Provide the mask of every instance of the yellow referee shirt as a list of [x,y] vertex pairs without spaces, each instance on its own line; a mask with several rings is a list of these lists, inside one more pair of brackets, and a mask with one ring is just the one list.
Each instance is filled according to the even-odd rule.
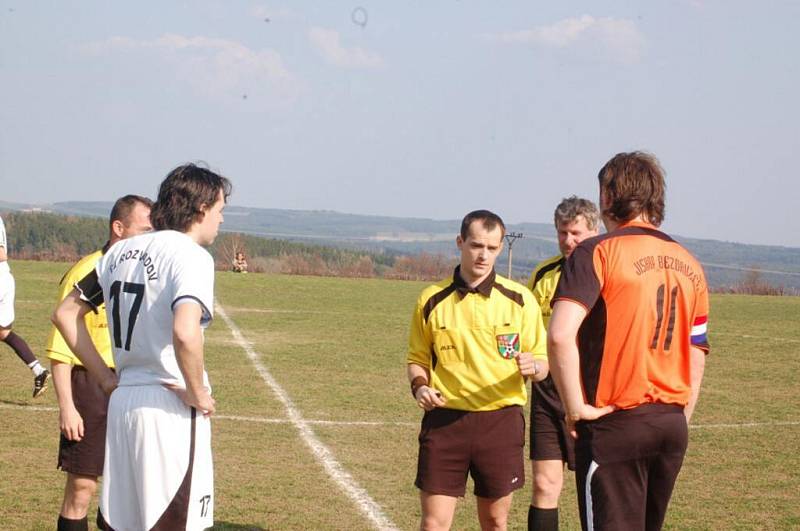
[[[88,312],[84,319],[92,341],[106,364],[110,367],[114,367],[109,330],[104,305],[100,305],[97,312]],[[79,281],[92,271],[103,254],[102,249],[86,256],[79,261],[65,274],[60,283],[57,304],[61,302],[72,290],[75,283]],[[48,358],[56,361],[73,365],[82,365],[79,359],[73,354],[56,328],[52,327],[47,342],[46,350]]]
[[539,263],[532,273],[528,283],[528,287],[539,304],[544,321],[545,329],[549,325],[549,321],[552,313],[551,300],[555,292],[561,273],[561,269],[565,261],[563,255],[557,255]]
[[496,275],[494,271],[478,287],[470,288],[464,283],[457,267],[453,277],[425,288],[417,301],[412,318],[407,361],[428,368],[431,376],[430,386],[440,392],[447,402],[445,408],[469,411],[490,411],[513,405],[524,405],[527,400],[526,384],[513,357],[516,353],[529,352],[537,359],[547,360],[545,331],[539,307],[531,293],[518,283]]

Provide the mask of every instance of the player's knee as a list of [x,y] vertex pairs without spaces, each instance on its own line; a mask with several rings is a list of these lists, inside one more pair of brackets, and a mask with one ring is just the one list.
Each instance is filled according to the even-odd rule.
[[5,341],[11,332],[11,328],[8,328],[0,327],[0,341]]
[[439,531],[448,530],[450,527],[452,518],[449,518],[443,515],[427,514],[422,517],[420,528],[421,531]]
[[533,488],[534,496],[540,498],[546,498],[558,500],[563,484],[563,477],[541,473],[536,473],[533,478]]
[[64,503],[65,508],[69,508],[71,512],[79,512],[85,514],[87,510],[92,498],[95,493],[97,488],[97,484],[96,480],[83,477],[71,477],[67,484]]
[[492,530],[494,531],[507,530],[508,514],[492,513],[490,514],[482,515],[481,520],[481,527],[482,531]]

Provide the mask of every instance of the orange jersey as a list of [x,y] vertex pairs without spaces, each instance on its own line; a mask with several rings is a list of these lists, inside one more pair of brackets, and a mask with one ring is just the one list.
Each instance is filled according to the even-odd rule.
[[564,267],[554,300],[569,300],[585,306],[588,313],[578,332],[582,386],[587,402],[598,407],[614,405],[625,410],[646,403],[688,404],[690,395],[690,345],[708,352],[706,325],[709,306],[706,279],[701,265],[685,248],[651,225],[639,222],[630,222],[609,233],[586,240],[575,249]]

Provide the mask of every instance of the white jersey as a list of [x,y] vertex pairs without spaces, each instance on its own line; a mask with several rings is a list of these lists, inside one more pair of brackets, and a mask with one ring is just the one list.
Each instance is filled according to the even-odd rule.
[[[4,222],[0,216],[0,247],[3,247],[8,253],[7,237]],[[0,264],[0,274],[5,273],[9,273],[10,271],[7,261],[2,261]]]
[[[214,266],[213,260],[209,253],[184,233],[169,230],[148,233],[120,241],[110,248],[96,266],[94,287],[91,274],[76,285],[83,299],[95,307],[105,301],[115,363],[120,386],[153,385],[175,383],[185,387],[185,381],[178,366],[173,345],[173,311],[176,305],[188,302],[199,303],[202,308],[201,327],[206,328],[213,316]],[[204,370],[204,384],[208,386],[207,375]]]
[[7,243],[7,239],[5,227],[4,223],[1,217],[0,218],[0,247],[2,247],[8,250]]

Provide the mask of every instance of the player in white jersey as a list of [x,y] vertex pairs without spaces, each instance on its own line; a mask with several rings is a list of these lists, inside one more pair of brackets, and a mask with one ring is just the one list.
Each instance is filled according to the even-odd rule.
[[[203,330],[213,318],[214,265],[212,257],[201,246],[213,243],[223,218],[222,211],[231,188],[228,180],[206,169],[190,164],[174,169],[162,183],[150,216],[155,232],[124,240],[111,247],[91,274],[81,280],[56,311],[52,319],[71,348],[106,391],[113,391],[109,404],[103,488],[98,517],[98,528],[115,530],[201,530],[213,525],[213,478],[209,416],[216,410],[203,360]],[[87,335],[81,316],[105,301],[118,379],[102,362]]]
[[7,261],[7,253],[8,245],[4,222],[0,217],[0,341],[5,342],[34,373],[33,398],[37,398],[46,390],[48,381],[51,373],[41,365],[23,338],[12,331],[12,325],[15,318],[14,304],[15,298],[15,281]]

